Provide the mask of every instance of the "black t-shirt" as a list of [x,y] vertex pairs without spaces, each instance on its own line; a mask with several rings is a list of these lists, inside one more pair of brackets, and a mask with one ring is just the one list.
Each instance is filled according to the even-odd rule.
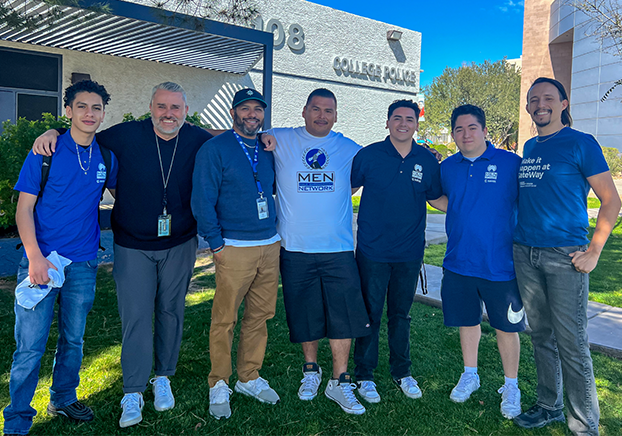
[[[197,234],[197,226],[191,210],[192,177],[196,154],[200,147],[213,136],[201,128],[187,124],[183,125],[178,134],[178,144],[167,188],[167,213],[171,215],[171,236],[158,238],[158,218],[163,212],[163,202],[164,186],[156,142],[156,137],[151,119],[123,123],[113,126],[97,134],[96,139],[100,145],[110,149],[117,156],[119,167],[115,203],[111,219],[115,242],[123,247],[144,250],[161,250],[171,248],[189,240]],[[168,141],[158,138],[165,178],[168,173],[177,138]]]

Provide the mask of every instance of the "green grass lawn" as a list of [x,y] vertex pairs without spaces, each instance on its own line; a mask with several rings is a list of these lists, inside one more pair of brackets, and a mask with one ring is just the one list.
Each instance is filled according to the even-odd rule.
[[[618,218],[617,222],[601,254],[598,265],[590,275],[590,292],[589,299],[598,302],[617,307],[622,307],[622,218]],[[446,248],[446,244],[433,245],[426,248],[424,262],[431,265],[442,266],[444,256]],[[597,220],[593,219],[590,222],[590,231],[589,238],[591,238]]]
[[[262,404],[238,394],[232,396],[232,418],[217,422],[208,414],[209,333],[210,315],[215,284],[214,275],[206,270],[207,258],[197,264],[191,292],[188,296],[182,348],[176,376],[172,377],[177,406],[171,411],[159,413],[154,410],[151,389],[145,395],[144,422],[125,431],[118,428],[122,390],[122,379],[119,360],[121,331],[110,265],[99,268],[96,301],[88,321],[85,339],[85,353],[79,397],[95,410],[96,420],[91,423],[77,425],[49,417],[43,412],[47,404],[56,328],[54,323],[33,405],[38,411],[31,434],[44,435],[349,435],[570,435],[564,423],[539,430],[527,431],[518,428],[499,414],[500,395],[495,392],[503,383],[503,372],[496,345],[494,330],[484,324],[480,351],[479,370],[483,386],[465,404],[454,404],[447,397],[462,371],[458,330],[442,326],[442,311],[416,303],[413,307],[411,332],[413,372],[423,391],[423,399],[411,400],[402,395],[389,377],[386,320],[381,332],[380,359],[376,380],[383,402],[367,406],[368,412],[361,416],[347,415],[321,393],[311,402],[301,402],[296,395],[301,377],[302,355],[299,346],[290,344],[281,295],[277,304],[277,315],[269,323],[269,342],[262,374],[281,396],[282,402],[275,406]],[[602,416],[601,429],[603,435],[617,435],[622,425],[622,362],[594,352],[594,363]],[[15,285],[14,279],[0,282],[0,363],[0,405],[4,408],[9,403],[8,386],[11,355],[15,347],[12,335],[14,321],[12,289]],[[536,377],[531,346],[527,336],[521,335],[522,351],[520,377],[524,408],[530,407],[535,400]],[[321,341],[318,361],[324,369],[323,391],[331,367],[327,341]]]

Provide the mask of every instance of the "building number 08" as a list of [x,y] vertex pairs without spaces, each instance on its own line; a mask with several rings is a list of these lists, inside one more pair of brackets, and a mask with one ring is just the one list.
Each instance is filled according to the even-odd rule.
[[[276,19],[271,19],[266,23],[265,30],[263,24],[263,19],[260,15],[255,18],[253,23],[253,27],[258,30],[263,30],[274,33],[275,38],[274,41],[274,46],[276,50],[281,47],[286,38],[284,27],[280,20]],[[296,23],[292,23],[288,29],[287,45],[294,51],[302,51],[305,47],[304,39],[305,35],[302,26]]]

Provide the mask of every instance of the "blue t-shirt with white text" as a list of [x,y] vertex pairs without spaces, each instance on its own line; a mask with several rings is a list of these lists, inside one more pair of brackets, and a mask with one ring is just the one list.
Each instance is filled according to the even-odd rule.
[[559,247],[589,244],[588,233],[587,197],[590,187],[587,178],[609,170],[601,148],[593,136],[567,127],[554,134],[543,137],[532,138],[525,144],[523,158],[519,171],[519,196],[518,223],[514,238],[515,242],[531,247]]

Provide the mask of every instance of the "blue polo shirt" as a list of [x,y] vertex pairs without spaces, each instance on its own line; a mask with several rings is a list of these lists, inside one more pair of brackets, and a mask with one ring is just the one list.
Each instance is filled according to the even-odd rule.
[[562,247],[589,244],[588,233],[587,197],[590,187],[587,178],[610,170],[600,147],[594,136],[565,127],[560,131],[548,136],[533,138],[525,143],[522,163],[520,167],[519,180],[520,195],[517,227],[515,241],[526,246],[539,247]]
[[486,151],[473,162],[458,153],[444,160],[441,165],[441,176],[443,191],[448,198],[446,225],[448,240],[446,254],[443,264],[444,268],[461,275],[481,278],[493,281],[507,281],[515,278],[512,249],[513,235],[516,225],[518,189],[518,171],[521,160],[519,156],[504,150],[497,149],[489,142]]
[[440,168],[437,159],[427,150],[413,142],[412,151],[405,157],[401,156],[387,137],[384,141],[372,144],[360,150],[353,160],[351,179],[352,187],[364,187],[360,204],[358,219],[357,247],[365,257],[377,262],[407,262],[422,259],[425,245],[426,209],[426,201],[439,198],[442,194],[440,180]]
[[[78,147],[83,167],[88,169],[87,173],[81,169],[78,159],[76,144],[68,131],[58,137],[57,146],[51,162],[49,176],[42,195],[35,207],[34,218],[37,240],[41,253],[47,257],[52,250],[76,263],[96,259],[99,245],[100,231],[98,220],[98,209],[107,170],[97,143],[94,139],[90,167],[88,163],[89,150]],[[21,170],[15,190],[38,196],[40,190],[42,155],[35,155],[30,151]],[[107,186],[113,190],[116,186],[116,177],[118,165],[115,156],[111,153],[111,167]]]

